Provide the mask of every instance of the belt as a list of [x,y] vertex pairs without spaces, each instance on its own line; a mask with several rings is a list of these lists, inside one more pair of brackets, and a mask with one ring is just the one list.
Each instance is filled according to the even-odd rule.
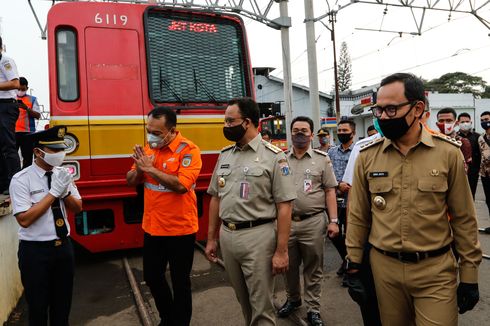
[[17,103],[16,99],[10,98],[0,98],[0,103]]
[[33,246],[46,248],[53,247],[58,247],[69,242],[70,241],[70,237],[66,237],[66,238],[47,241],[36,241],[20,240],[21,243],[27,245]]
[[250,228],[268,223],[275,221],[275,218],[272,218],[268,219],[261,219],[253,221],[241,222],[234,223],[232,222],[222,221],[223,223],[228,229],[233,230],[238,230],[248,228]]
[[451,245],[447,245],[442,248],[430,251],[422,252],[391,252],[383,250],[374,246],[372,247],[384,255],[397,259],[402,262],[407,263],[416,263],[427,258],[439,256],[445,253],[450,249]]
[[322,210],[310,214],[296,215],[295,217],[293,214],[292,220],[295,221],[302,221],[309,218],[317,215],[324,212],[324,210]]

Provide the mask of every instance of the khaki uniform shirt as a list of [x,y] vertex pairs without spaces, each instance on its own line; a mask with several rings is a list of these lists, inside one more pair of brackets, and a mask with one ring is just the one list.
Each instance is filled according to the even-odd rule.
[[225,147],[221,152],[214,170],[207,193],[220,198],[219,213],[220,218],[228,222],[237,222],[252,221],[262,219],[277,218],[276,203],[290,201],[296,199],[296,194],[293,184],[293,180],[286,156],[279,148],[263,140],[259,134],[241,149],[236,144]]
[[361,263],[364,246],[367,240],[374,246],[387,251],[398,252],[432,251],[448,245],[454,240],[456,249],[460,256],[460,277],[462,282],[476,283],[478,279],[478,266],[482,258],[482,254],[479,243],[475,208],[465,172],[462,154],[454,140],[444,135],[432,135],[422,127],[420,142],[404,157],[389,139],[381,138],[365,146],[361,151],[356,163],[353,183],[350,195],[348,223],[346,242],[349,260],[357,263]]
[[288,155],[289,162],[293,175],[294,185],[296,190],[297,198],[294,202],[293,211],[293,216],[305,215],[319,212],[326,209],[325,189],[330,188],[335,188],[337,184],[330,159],[327,153],[310,147],[301,159],[297,159],[292,150]]

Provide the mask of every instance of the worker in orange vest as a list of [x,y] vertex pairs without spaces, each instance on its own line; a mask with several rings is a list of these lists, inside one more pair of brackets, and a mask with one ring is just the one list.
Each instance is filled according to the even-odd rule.
[[39,106],[37,102],[37,98],[34,96],[26,94],[28,87],[28,80],[24,77],[19,78],[20,87],[17,93],[17,100],[19,104],[19,115],[17,120],[15,130],[17,151],[20,146],[22,157],[22,167],[23,169],[32,164],[33,151],[32,144],[25,136],[36,131],[35,120],[39,119],[41,115]]

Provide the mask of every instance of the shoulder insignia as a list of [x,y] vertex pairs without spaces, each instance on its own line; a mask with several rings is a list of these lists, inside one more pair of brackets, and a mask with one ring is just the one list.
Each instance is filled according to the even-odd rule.
[[432,136],[445,141],[457,147],[461,147],[462,143],[461,141],[457,140],[456,139],[449,136],[445,135],[441,133],[435,133],[437,134],[432,134]]
[[313,151],[323,156],[328,156],[327,152],[322,151],[322,150],[317,149],[313,149]]
[[385,138],[383,137],[381,137],[373,140],[365,144],[360,147],[360,151],[362,151],[377,144],[379,144],[383,142]]
[[176,150],[176,153],[180,153],[188,144],[185,142],[181,142]]
[[236,145],[233,144],[231,145],[229,145],[221,149],[221,152],[223,152],[227,151],[231,149]]
[[280,153],[281,152],[283,151],[278,147],[266,141],[262,140],[262,144],[270,150],[276,154]]

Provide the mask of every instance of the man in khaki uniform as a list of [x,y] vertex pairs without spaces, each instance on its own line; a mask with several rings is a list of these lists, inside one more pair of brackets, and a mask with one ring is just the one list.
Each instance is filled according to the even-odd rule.
[[210,261],[216,261],[217,233],[221,218],[222,224],[219,234],[221,249],[226,269],[245,318],[246,325],[275,325],[275,317],[272,300],[273,275],[286,272],[288,265],[288,240],[291,222],[292,202],[296,197],[294,186],[286,155],[278,148],[262,139],[257,129],[259,120],[259,110],[257,104],[250,98],[231,99],[225,113],[224,136],[237,144],[222,148],[207,192],[212,196],[210,203],[208,236],[206,255]]
[[[337,213],[336,190],[337,184],[330,159],[325,152],[310,147],[313,139],[313,121],[309,118],[302,115],[293,119],[291,124],[292,140],[293,146],[288,158],[293,175],[297,198],[294,202],[290,236],[289,241],[289,269],[285,276],[286,283],[287,301],[278,312],[278,317],[288,317],[301,303],[301,292],[299,267],[303,261],[304,292],[305,302],[307,306],[307,319],[310,325],[317,326],[323,325],[320,313],[321,284],[323,273],[323,260],[324,234],[327,229],[328,237],[335,237],[339,233]],[[329,220],[328,227],[326,228],[325,209],[328,209]]]
[[[350,195],[347,235],[348,281],[349,291],[354,298],[364,300],[365,292],[358,278],[364,245],[368,239],[373,247],[370,252],[370,256],[381,317],[382,325],[458,325],[457,307],[461,314],[473,308],[479,300],[478,281],[478,268],[482,255],[477,235],[476,213],[464,169],[464,162],[457,142],[444,135],[428,133],[419,120],[424,111],[425,99],[422,81],[411,74],[397,73],[382,80],[373,112],[385,137],[374,141],[363,148],[356,162],[353,184]],[[457,263],[450,246],[453,241],[459,257],[459,286],[457,282]]]

